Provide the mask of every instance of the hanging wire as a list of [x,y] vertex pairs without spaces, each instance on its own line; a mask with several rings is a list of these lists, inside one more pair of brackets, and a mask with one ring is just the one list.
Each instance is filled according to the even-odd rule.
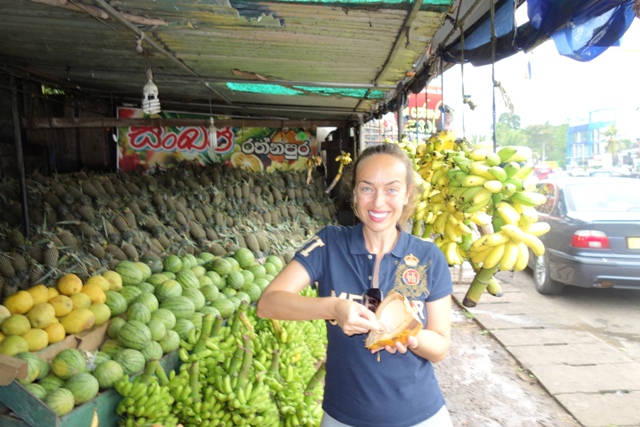
[[491,31],[491,48],[492,70],[492,80],[493,84],[492,95],[492,110],[493,132],[493,148],[494,152],[497,152],[496,120],[496,102],[495,89],[496,85],[495,74],[495,58],[496,44],[495,21],[495,11],[494,4],[493,0],[490,0]]
[[446,107],[444,95],[444,67],[443,56],[441,55],[439,59],[440,68],[441,88],[441,98],[442,102],[441,111],[441,130],[445,130],[446,125],[445,118]]
[[[465,94],[464,81],[464,29],[465,28],[461,27],[461,37],[460,35],[461,43],[461,87],[463,100],[463,104],[467,102],[467,98]],[[465,110],[463,107],[462,116],[462,122],[463,138],[466,137],[465,116]]]

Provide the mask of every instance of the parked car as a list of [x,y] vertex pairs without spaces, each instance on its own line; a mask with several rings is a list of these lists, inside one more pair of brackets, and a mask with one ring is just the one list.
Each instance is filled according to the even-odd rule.
[[622,177],[567,177],[540,181],[537,190],[547,196],[547,202],[537,208],[540,220],[550,223],[551,230],[540,237],[546,248],[545,254],[539,258],[532,254],[528,265],[533,271],[535,286],[540,294],[560,294],[566,285],[582,287],[633,289],[640,290],[640,196],[640,180]]

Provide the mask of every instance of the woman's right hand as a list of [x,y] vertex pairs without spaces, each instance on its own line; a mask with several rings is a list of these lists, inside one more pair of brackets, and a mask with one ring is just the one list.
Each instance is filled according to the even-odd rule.
[[336,314],[335,319],[345,334],[349,336],[367,333],[372,330],[379,332],[385,331],[380,324],[374,313],[362,304],[345,299],[337,299],[335,310]]

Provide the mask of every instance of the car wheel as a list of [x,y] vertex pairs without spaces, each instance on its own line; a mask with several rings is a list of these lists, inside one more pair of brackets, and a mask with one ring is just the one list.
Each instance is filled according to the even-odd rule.
[[564,287],[562,284],[551,279],[550,272],[549,262],[547,254],[545,254],[540,257],[536,257],[533,272],[533,276],[536,289],[540,294],[547,295],[557,295],[561,293]]

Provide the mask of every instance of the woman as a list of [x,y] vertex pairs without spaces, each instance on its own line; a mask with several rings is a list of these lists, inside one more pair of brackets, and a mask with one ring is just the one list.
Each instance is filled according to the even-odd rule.
[[[353,164],[352,188],[354,210],[362,223],[351,227],[328,226],[319,231],[294,257],[265,290],[258,302],[257,312],[260,317],[284,320],[303,320],[326,319],[328,339],[322,427],[446,427],[452,424],[432,366],[446,356],[450,343],[450,318],[452,283],[447,263],[442,253],[434,244],[411,235],[400,228],[412,215],[416,193],[412,163],[404,151],[394,144],[382,144],[365,149]],[[407,297],[423,322],[424,328],[404,345],[400,343],[385,348],[386,353],[378,354],[365,348],[364,341],[369,331],[382,331],[374,313],[362,304],[364,294],[378,288],[384,296],[394,289]],[[298,295],[303,288],[314,282],[318,283],[319,299]]]

